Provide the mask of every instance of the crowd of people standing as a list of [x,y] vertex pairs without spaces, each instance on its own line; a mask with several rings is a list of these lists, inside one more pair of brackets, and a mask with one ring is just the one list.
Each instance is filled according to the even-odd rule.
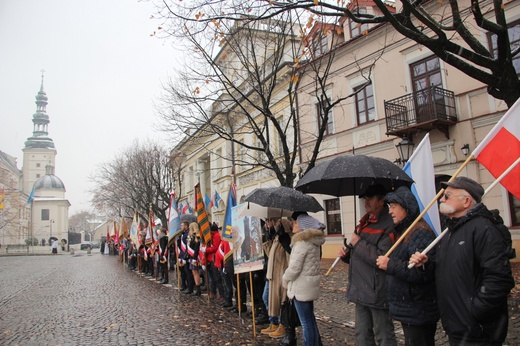
[[[420,213],[419,204],[409,188],[403,186],[388,192],[382,185],[372,185],[360,196],[364,201],[366,213],[360,220],[347,246],[337,254],[348,266],[347,300],[355,304],[355,340],[357,345],[398,345],[393,321],[401,323],[406,345],[434,345],[439,319],[451,345],[502,345],[508,330],[507,297],[514,284],[506,246],[497,230],[497,217],[481,201],[484,191],[479,184],[469,178],[457,178],[443,186],[446,190],[440,201],[440,211],[445,217],[448,234],[425,255],[420,253],[437,237],[425,219],[416,220]],[[323,345],[314,313],[314,303],[320,294],[320,267],[325,225],[305,212],[295,212],[290,218],[262,220],[262,237],[264,256],[264,268],[251,273],[235,275],[230,243],[222,238],[222,229],[215,223],[211,224],[211,240],[205,243],[201,240],[197,223],[182,222],[179,235],[169,242],[165,227],[160,229],[157,248],[147,243],[143,232],[140,246],[126,238],[119,249],[130,270],[136,270],[147,276],[155,275],[160,284],[168,284],[172,278],[169,272],[175,268],[180,294],[196,297],[207,291],[209,299],[232,312],[251,316],[253,307],[256,324],[267,324],[260,334],[279,339],[279,345],[297,345],[296,328],[301,325],[304,346]],[[398,242],[390,255],[386,253]]]

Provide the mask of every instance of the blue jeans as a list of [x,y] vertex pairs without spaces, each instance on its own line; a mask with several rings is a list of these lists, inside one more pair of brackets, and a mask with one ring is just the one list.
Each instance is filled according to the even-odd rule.
[[388,309],[381,309],[368,307],[361,304],[356,304],[355,313],[355,326],[356,344],[360,346],[373,346],[377,345],[386,346],[393,346],[397,345],[392,319],[390,317]]
[[[266,308],[266,313],[268,314],[269,310],[268,304],[269,300],[269,280],[266,280],[264,287],[264,290],[262,295],[262,299]],[[279,324],[279,317],[277,316],[272,316],[268,315],[269,318],[269,320],[271,324]]]
[[321,345],[321,340],[314,313],[314,301],[309,301],[305,302],[299,301],[294,297],[294,304],[300,320],[302,328],[303,334],[304,346],[316,346]]

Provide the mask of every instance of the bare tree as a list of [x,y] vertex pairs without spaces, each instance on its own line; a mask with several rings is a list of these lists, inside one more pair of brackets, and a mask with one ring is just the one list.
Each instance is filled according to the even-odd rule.
[[170,159],[168,151],[152,143],[140,144],[136,142],[133,146],[129,148],[111,162],[101,165],[91,179],[97,185],[92,192],[93,194],[92,202],[96,210],[113,217],[117,216],[131,218],[135,212],[140,213],[141,217],[147,220],[149,219],[148,212],[151,206],[154,215],[160,218],[162,222],[166,224],[170,198],[170,194],[173,190],[174,178],[170,163]]
[[[296,177],[295,168],[298,159],[299,129],[297,110],[297,90],[299,81],[304,74],[312,74],[317,81],[316,97],[323,109],[316,137],[315,152],[310,159],[308,167],[314,166],[327,125],[331,109],[346,98],[333,100],[326,97],[328,68],[335,57],[333,51],[315,56],[305,40],[307,28],[300,23],[300,18],[288,12],[263,20],[224,20],[217,22],[184,23],[183,37],[192,47],[188,62],[178,76],[165,87],[165,94],[158,106],[158,110],[168,129],[186,137],[177,147],[178,151],[193,146],[193,140],[197,141],[197,150],[211,150],[211,143],[219,138],[231,143],[236,150],[231,150],[231,155],[224,157],[232,166],[259,167],[272,172],[282,186],[293,186]],[[330,46],[334,46],[339,36],[324,32],[331,37]]]
[[366,13],[363,9],[370,3],[366,0],[344,1],[320,1],[316,0],[280,1],[267,0],[245,1],[230,0],[218,1],[201,0],[185,1],[162,0],[157,2],[158,14],[164,21],[163,30],[171,35],[181,34],[185,27],[198,23],[199,30],[206,30],[211,24],[231,20],[262,20],[279,16],[281,13],[306,11],[311,17],[328,18],[346,18],[361,24],[367,23],[388,24],[404,36],[426,47],[444,61],[487,86],[488,93],[497,99],[504,100],[510,108],[520,95],[520,83],[514,60],[518,56],[520,49],[518,41],[512,46],[506,14],[506,7],[513,6],[514,1],[507,3],[501,0],[468,0],[464,1],[450,0],[429,1],[419,0],[401,0],[392,4],[401,8],[397,11],[390,10],[386,0],[372,0],[379,10],[378,14]]
[[83,231],[89,234],[94,230],[95,224],[91,223],[95,220],[95,215],[90,212],[85,210],[81,210],[70,217],[68,221],[69,227],[70,230],[75,233],[79,233]]

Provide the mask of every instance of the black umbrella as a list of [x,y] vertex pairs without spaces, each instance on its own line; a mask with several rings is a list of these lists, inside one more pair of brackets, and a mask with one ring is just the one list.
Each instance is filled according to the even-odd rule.
[[361,155],[353,155],[351,156],[339,156],[331,160],[318,164],[303,176],[298,182],[295,188],[305,193],[319,193],[334,196],[344,196],[359,195],[365,192],[369,185],[379,184],[383,185],[387,191],[392,191],[402,185],[410,187],[413,181],[405,172],[392,162],[386,159]]
[[181,215],[180,216],[180,221],[183,222],[185,221],[189,223],[196,222],[197,222],[197,216],[196,216],[192,214],[183,214]]
[[314,197],[305,194],[292,188],[282,186],[282,187],[261,188],[257,188],[247,195],[245,197],[245,201],[258,204],[265,207],[279,208],[281,209],[293,211],[300,211],[317,212],[325,210]]

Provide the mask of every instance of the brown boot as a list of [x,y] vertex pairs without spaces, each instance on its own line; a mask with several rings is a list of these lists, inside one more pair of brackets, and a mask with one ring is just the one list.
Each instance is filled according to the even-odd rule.
[[285,329],[283,325],[284,324],[279,324],[277,330],[269,334],[270,337],[275,338],[282,338],[285,334]]
[[270,324],[269,327],[261,330],[261,334],[269,334],[274,332],[278,329],[278,325],[276,324]]

